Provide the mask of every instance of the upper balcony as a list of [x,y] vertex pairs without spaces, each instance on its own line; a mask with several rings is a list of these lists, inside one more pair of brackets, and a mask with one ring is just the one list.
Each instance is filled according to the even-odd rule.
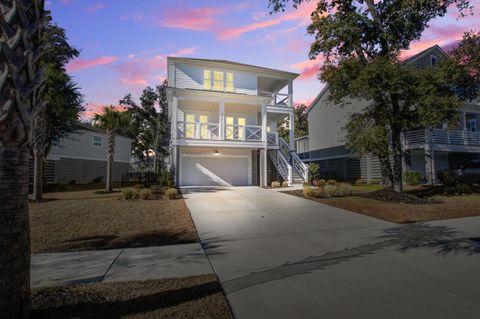
[[428,145],[435,149],[436,148],[440,149],[457,148],[455,149],[470,147],[480,147],[480,132],[470,131],[466,129],[461,130],[455,129],[428,128],[426,129],[421,129],[405,132],[405,148],[408,149],[422,148]]
[[235,144],[243,144],[244,147],[254,143],[261,144],[267,143],[269,146],[274,147],[279,145],[279,141],[278,132],[266,132],[266,135],[262,134],[262,126],[254,125],[248,125],[212,123],[190,122],[179,121],[177,124],[177,140],[181,140],[195,144],[198,144],[203,142],[212,143],[223,142]]

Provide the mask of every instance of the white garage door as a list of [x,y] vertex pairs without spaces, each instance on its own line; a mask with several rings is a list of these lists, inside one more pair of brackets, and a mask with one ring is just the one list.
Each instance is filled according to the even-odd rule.
[[247,156],[243,157],[226,157],[185,155],[182,156],[181,171],[181,186],[246,186],[249,182],[249,159]]

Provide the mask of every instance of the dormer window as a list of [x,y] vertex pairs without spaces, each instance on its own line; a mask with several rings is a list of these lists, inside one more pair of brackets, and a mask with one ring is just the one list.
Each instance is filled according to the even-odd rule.
[[438,60],[437,56],[435,55],[431,55],[431,66],[435,66],[437,64]]
[[218,91],[223,91],[224,89],[224,72],[214,71],[214,79],[213,90]]
[[234,77],[233,73],[229,72],[227,72],[226,75],[226,91],[229,92],[234,92]]
[[211,72],[212,74],[211,70],[204,70],[204,75],[203,88],[206,90],[211,90],[211,81],[212,79]]

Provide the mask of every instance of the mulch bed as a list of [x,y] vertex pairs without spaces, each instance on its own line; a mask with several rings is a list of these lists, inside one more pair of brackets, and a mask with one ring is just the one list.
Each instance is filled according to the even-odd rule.
[[362,195],[363,197],[380,201],[388,202],[393,203],[399,203],[420,205],[438,203],[438,202],[431,199],[425,199],[409,194],[403,193],[399,193],[391,190],[383,189],[378,191],[368,192]]
[[47,319],[66,318],[86,318],[90,319],[119,318],[223,318],[228,319],[233,318],[229,305],[223,293],[222,288],[215,275],[201,275],[203,276],[132,282],[124,282],[104,283],[80,286],[69,286],[33,289],[31,296],[31,318],[43,318]]

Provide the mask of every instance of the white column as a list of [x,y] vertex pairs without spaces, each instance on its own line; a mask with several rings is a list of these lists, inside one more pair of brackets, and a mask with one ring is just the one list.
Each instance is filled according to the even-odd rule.
[[294,104],[293,106],[293,80],[289,80],[288,88],[289,100],[289,106],[293,108]]
[[171,112],[172,110],[171,119],[171,136],[172,144],[175,145],[176,145],[177,135],[178,123],[177,125],[178,117],[178,110],[177,112],[178,104],[178,98],[174,96],[172,101],[172,105]]
[[261,111],[262,127],[262,142],[266,143],[267,145],[267,108],[266,104],[263,104],[262,107]]
[[294,131],[295,127],[294,117],[294,113],[292,112],[289,116],[289,136],[290,142],[289,144],[290,150],[295,150],[295,135]]
[[219,102],[219,139],[221,140],[225,140],[225,104],[223,100]]

